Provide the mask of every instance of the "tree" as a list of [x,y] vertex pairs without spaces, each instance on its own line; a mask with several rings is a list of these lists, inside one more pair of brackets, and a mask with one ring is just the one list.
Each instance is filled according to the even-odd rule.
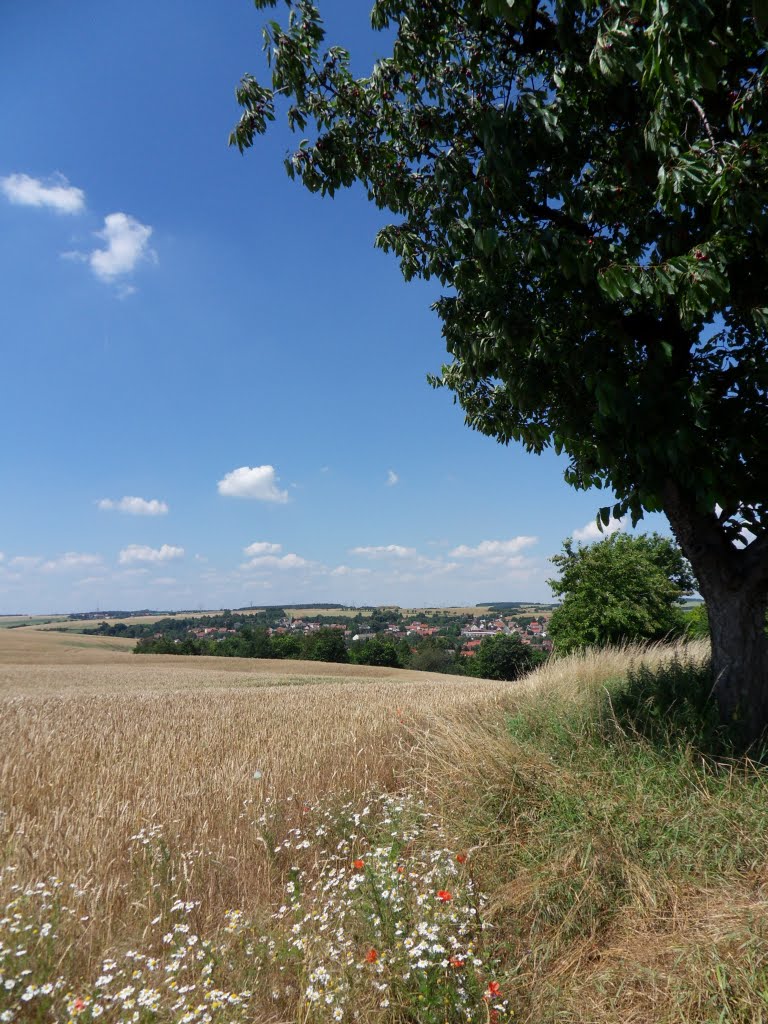
[[321,629],[305,636],[302,654],[306,659],[328,662],[340,662],[345,663],[349,661],[349,657],[343,633],[336,629]]
[[710,632],[706,605],[702,603],[694,607],[687,612],[686,617],[686,635],[693,638],[709,638]]
[[[754,24],[751,0],[436,0],[376,0],[370,20],[393,39],[392,52],[363,77],[354,77],[346,50],[325,44],[319,12],[310,0],[287,0],[287,24],[270,23],[264,31],[272,79],[267,87],[246,74],[236,94],[243,111],[231,139],[243,151],[274,120],[276,99],[287,104],[288,125],[303,136],[285,167],[308,188],[328,195],[359,181],[372,201],[398,219],[378,232],[376,245],[398,256],[404,277],[437,277],[445,292],[435,304],[452,361],[432,383],[451,389],[470,426],[506,444],[514,439],[534,454],[551,447],[569,457],[566,480],[576,488],[607,488],[616,500],[600,510],[600,519],[663,510],[696,574],[711,620],[715,689],[722,718],[740,723],[745,743],[754,740],[768,724],[768,646],[763,628],[768,595],[768,435],[764,429],[768,407],[768,261],[767,111],[765,24]],[[255,0],[258,8],[276,7],[277,0]]]
[[350,660],[354,663],[385,667],[402,667],[395,642],[391,639],[377,635],[371,639],[353,644],[350,650]]
[[472,674],[487,679],[512,681],[527,673],[538,663],[544,660],[542,653],[523,644],[519,636],[515,634],[499,634],[494,636],[484,638],[471,661]]
[[453,674],[460,674],[462,669],[458,663],[454,652],[437,643],[434,638],[427,638],[418,644],[409,659],[408,667],[417,671]]
[[695,586],[689,567],[676,544],[658,535],[632,537],[624,534],[615,534],[600,542],[575,548],[570,538],[563,543],[563,552],[550,559],[560,571],[560,579],[548,581],[554,594],[563,597],[563,603],[552,615],[548,629],[559,653],[590,645],[598,646],[636,640],[658,640],[683,634],[686,620],[679,604],[680,597]]
[[272,635],[270,641],[271,657],[277,659],[301,659],[303,652],[302,638],[290,633],[282,634]]

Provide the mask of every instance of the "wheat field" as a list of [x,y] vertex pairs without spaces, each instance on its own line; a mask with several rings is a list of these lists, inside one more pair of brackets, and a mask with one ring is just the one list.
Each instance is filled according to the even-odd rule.
[[130,642],[18,630],[3,632],[0,649],[0,846],[18,884],[29,885],[53,875],[81,890],[81,911],[92,923],[86,940],[90,958],[99,959],[120,934],[139,934],[158,909],[148,893],[137,890],[130,837],[149,827],[162,829],[173,855],[185,866],[173,889],[174,895],[201,900],[199,927],[214,932],[229,907],[255,911],[269,906],[283,878],[254,823],[266,803],[278,809],[282,825],[288,829],[301,817],[302,809],[334,794],[354,797],[371,790],[392,790],[418,727],[459,707],[503,700],[511,685],[363,666],[129,655]]
[[[549,662],[516,684],[361,666],[130,654],[132,641],[25,630],[0,630],[0,980],[16,986],[0,993],[0,1021],[66,1020],[70,1024],[137,1022],[143,1005],[157,1024],[307,1024],[352,1019],[368,1024],[420,1019],[488,1021],[488,998],[501,990],[495,1021],[567,1021],[592,1024],[710,1021],[721,971],[733,987],[727,1024],[756,1020],[765,960],[757,946],[731,949],[731,934],[751,944],[764,924],[763,868],[754,883],[738,872],[676,878],[675,858],[653,872],[637,859],[648,844],[620,846],[615,818],[621,812],[633,827],[666,829],[687,865],[685,817],[698,818],[707,799],[724,807],[718,827],[730,839],[743,816],[745,845],[762,797],[744,811],[735,796],[750,794],[750,772],[722,783],[693,757],[643,791],[651,753],[641,746],[586,747],[584,777],[576,780],[578,744],[566,764],[557,764],[548,750],[513,738],[508,725],[554,712],[564,723],[585,721],[607,686],[641,663],[655,670],[680,658],[705,664],[707,644],[656,645],[583,652]],[[413,973],[396,943],[380,961],[381,909],[368,896],[375,877],[381,892],[413,892],[413,904],[399,903],[398,934],[448,928],[479,904],[493,925],[488,942],[477,932],[462,954],[433,967],[423,953]],[[571,920],[571,886],[594,877],[600,884],[584,890],[608,923],[562,939],[558,913]],[[443,999],[464,978],[470,1016],[421,1017],[425,998]],[[346,914],[344,986],[328,988],[339,957],[329,953],[324,920],[340,925]],[[584,827],[569,839],[577,794],[589,806]],[[552,850],[531,875],[532,842],[551,842]],[[621,775],[622,758],[639,757],[637,777]],[[591,820],[602,801],[613,801],[607,823]],[[731,931],[709,936],[716,913]],[[391,830],[383,846],[375,815]],[[337,1001],[315,1005],[318,990]],[[611,887],[622,913],[612,918]],[[475,973],[462,972],[470,949]],[[380,968],[392,988],[383,998]],[[140,998],[132,1018],[122,1013]],[[342,881],[345,900],[333,903]]]

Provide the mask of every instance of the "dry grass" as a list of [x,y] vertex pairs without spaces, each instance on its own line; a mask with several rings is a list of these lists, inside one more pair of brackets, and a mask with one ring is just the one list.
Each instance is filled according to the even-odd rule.
[[[107,621],[111,626],[121,623],[127,625],[151,624],[165,619],[192,618],[218,616],[223,614],[223,610],[201,610],[153,615],[135,616],[120,618],[106,616],[96,619],[70,619],[66,617],[57,618],[47,617],[39,625],[34,621],[30,622],[30,627],[47,631],[64,630],[74,632],[80,632],[86,628],[95,628],[103,621]],[[255,614],[256,609],[246,614]]]
[[126,661],[137,641],[128,639],[54,632],[41,629],[25,628],[0,630],[0,665],[34,665],[47,664],[56,665],[120,663]]
[[[469,854],[472,877],[490,897],[489,915],[503,963],[503,987],[524,1024],[683,1024],[757,1024],[768,1020],[768,815],[764,775],[750,766],[715,771],[687,748],[659,751],[619,731],[606,743],[587,729],[595,703],[634,666],[662,667],[681,655],[701,664],[708,654],[705,643],[587,652],[552,661],[518,684],[504,684],[358,666],[163,656],[129,657],[116,641],[73,648],[71,636],[39,633],[34,656],[31,630],[0,633],[0,809],[0,847],[23,883],[50,875],[82,885],[79,910],[90,917],[78,946],[84,978],[105,952],[139,946],[173,895],[202,900],[192,923],[199,934],[217,935],[227,909],[237,906],[261,920],[279,900],[290,864],[301,863],[298,849],[280,858],[254,824],[269,798],[276,835],[306,819],[304,809],[332,798],[403,786],[423,795]],[[129,838],[151,824],[161,826],[168,860],[153,860],[150,873]],[[386,1021],[418,1020],[418,1010],[407,1006]],[[265,1015],[257,1021],[299,1019]]]
[[53,875],[86,889],[81,910],[90,916],[88,962],[95,962],[118,938],[133,943],[159,909],[151,894],[137,887],[129,837],[148,825],[161,825],[180,876],[174,888],[183,895],[203,900],[196,927],[215,933],[229,907],[265,912],[284,877],[253,824],[268,796],[289,827],[305,806],[334,794],[353,795],[391,788],[413,742],[413,726],[466,705],[493,704],[503,699],[510,686],[373,667],[168,656],[130,657],[112,640],[75,647],[65,634],[39,633],[36,638],[13,631],[0,647],[0,808],[0,844],[6,862],[19,866],[14,879],[24,884]]
[[48,624],[53,624],[62,623],[67,621],[67,616],[62,615],[34,616],[30,616],[0,615],[0,629],[9,629],[18,628],[22,626],[31,626],[40,628]]
[[641,664],[655,670],[684,655],[700,665],[709,657],[709,642],[702,640],[688,641],[681,640],[674,643],[630,644],[609,648],[592,648],[575,652],[546,662],[523,680],[521,686],[514,690],[517,702],[528,702],[542,692],[546,692],[551,698],[571,702],[589,702],[596,689],[603,688],[608,681],[625,678],[628,670]]
[[713,766],[683,742],[656,746],[612,725],[603,739],[596,727],[598,702],[605,708],[607,693],[641,663],[659,671],[682,657],[699,666],[708,657],[707,643],[585,652],[546,664],[508,693],[505,716],[483,714],[470,707],[457,708],[453,722],[435,722],[415,754],[421,765],[413,780],[472,852],[476,879],[491,898],[490,912],[500,947],[506,951],[507,981],[520,1020],[530,1024],[652,1024],[686,1022],[748,1024],[768,1021],[768,820],[766,772],[747,762]]

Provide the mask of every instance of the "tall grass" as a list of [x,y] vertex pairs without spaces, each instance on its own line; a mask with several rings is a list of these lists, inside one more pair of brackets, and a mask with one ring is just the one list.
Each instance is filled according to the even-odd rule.
[[355,1019],[364,1024],[415,1024],[516,1019],[526,1024],[715,1021],[727,1024],[768,1021],[768,790],[764,768],[727,757],[727,741],[709,715],[708,648],[699,643],[592,651],[555,660],[516,684],[387,673],[284,677],[183,660],[79,665],[0,668],[0,847],[7,869],[0,876],[0,970],[12,964],[29,1000],[0,990],[0,1007],[13,1000],[15,1020],[119,1021],[224,1024],[238,1020],[305,1024]]
[[704,644],[579,653],[544,666],[515,691],[504,716],[463,712],[449,725],[436,722],[422,748],[419,782],[472,853],[477,882],[489,894],[497,944],[505,950],[508,980],[519,1015],[526,1021],[748,1022],[768,1020],[768,863],[768,774],[753,762],[714,758],[704,747],[724,739],[713,726],[705,699],[711,687]]
[[[156,916],[179,899],[201,901],[195,913],[196,926],[211,935],[224,925],[228,909],[237,908],[249,914],[269,912],[285,881],[286,865],[272,854],[258,820],[269,808],[272,834],[281,835],[302,822],[305,809],[323,800],[356,798],[370,791],[392,791],[415,738],[415,729],[437,710],[444,714],[463,704],[492,705],[502,700],[508,685],[429,676],[372,669],[354,675],[348,666],[312,666],[313,671],[331,669],[341,674],[326,676],[280,676],[223,670],[218,659],[170,659],[148,666],[138,659],[112,665],[0,666],[0,859],[14,868],[12,882],[26,888],[53,875],[77,891],[78,917],[87,918],[86,927],[75,927],[83,970],[88,970],[116,944],[135,942]],[[137,864],[132,836],[152,827],[161,829],[166,851],[149,873]],[[212,660],[216,670],[198,665]],[[293,673],[306,667],[293,662]]]

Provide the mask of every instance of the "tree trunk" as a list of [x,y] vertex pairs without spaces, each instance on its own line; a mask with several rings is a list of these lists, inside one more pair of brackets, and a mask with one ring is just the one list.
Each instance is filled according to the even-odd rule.
[[764,595],[756,595],[747,590],[722,590],[715,594],[711,588],[702,587],[702,595],[706,601],[711,633],[714,694],[717,699],[721,722],[734,731],[745,749],[758,742],[768,726],[768,637],[766,633],[766,601]]
[[745,548],[736,548],[715,512],[701,514],[672,482],[666,486],[664,506],[674,533],[699,582],[699,590],[707,605],[712,645],[713,693],[717,702],[721,721],[745,751],[754,747],[768,732],[768,637],[766,633],[766,609],[768,605],[768,549],[764,537]]

